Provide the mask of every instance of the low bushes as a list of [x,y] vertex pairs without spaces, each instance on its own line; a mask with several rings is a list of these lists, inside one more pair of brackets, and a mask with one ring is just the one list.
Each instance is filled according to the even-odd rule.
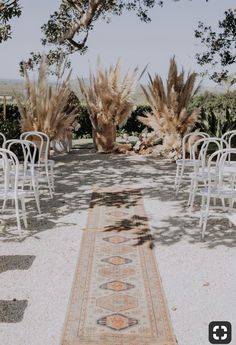
[[[142,130],[146,127],[136,119],[138,116],[143,115],[147,112],[151,111],[151,110],[150,106],[143,105],[145,106],[138,106],[135,111],[133,111],[131,115],[128,119],[126,123],[118,129],[118,133],[126,133],[130,135],[136,135],[142,132]],[[81,127],[76,131],[74,129],[73,134],[74,139],[85,137],[91,138],[92,134],[92,126],[87,108],[83,105],[80,105],[79,108],[77,119]]]
[[[20,114],[18,110],[18,108],[16,104],[12,103],[13,104],[7,104],[6,109],[6,117],[4,120],[3,109],[3,104],[0,104],[0,132],[4,134],[7,140],[10,139],[19,139],[21,133],[20,118]],[[14,146],[13,152],[20,158],[22,157],[21,147],[17,146]],[[0,147],[2,146],[2,142],[0,140]]]
[[145,113],[151,112],[151,107],[147,105],[140,105],[142,106],[137,106],[136,110],[132,112],[131,116],[128,119],[126,123],[122,128],[122,130],[129,134],[129,135],[138,134],[142,132],[142,131],[145,127],[146,126],[139,121],[137,119],[138,116],[142,116],[146,114]]
[[18,110],[18,108],[16,104],[12,103],[13,104],[7,104],[6,109],[6,119],[4,119],[3,114],[3,104],[0,104],[0,132],[1,132],[5,135],[7,139],[15,139],[19,138],[21,133],[20,118],[20,114]]
[[80,124],[80,128],[77,130],[73,130],[73,137],[74,139],[83,138],[88,138],[92,137],[92,125],[90,120],[88,111],[86,106],[83,105],[79,105],[78,111],[78,115],[76,119],[79,124]]
[[[207,132],[212,136],[220,136],[227,131],[234,129],[236,129],[236,90],[225,94],[216,94],[205,92],[207,93],[196,95],[191,101],[189,107],[190,111],[196,108],[199,108],[200,112],[199,118],[196,127],[202,131]],[[7,110],[6,119],[3,118],[3,104],[0,104],[0,132],[2,132],[6,135],[7,139],[15,138],[19,138],[21,132],[20,121],[20,114],[17,105],[13,103],[7,105]],[[118,130],[118,133],[126,133],[130,135],[137,135],[146,127],[136,119],[137,117],[151,111],[151,108],[147,105],[141,105],[143,106],[138,106],[128,119],[126,123]],[[91,137],[92,135],[92,127],[87,108],[84,105],[78,104],[78,113],[77,120],[80,124],[80,128],[73,131],[73,139]]]
[[220,137],[226,132],[231,130],[236,129],[236,91],[232,91],[224,94],[216,94],[207,92],[193,97],[189,107],[190,109],[194,109],[199,108],[200,111],[198,121],[196,124],[196,128],[198,128],[202,131],[207,133],[212,136]]

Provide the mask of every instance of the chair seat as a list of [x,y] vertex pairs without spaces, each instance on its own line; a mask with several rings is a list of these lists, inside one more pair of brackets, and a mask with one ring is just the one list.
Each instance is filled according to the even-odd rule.
[[[6,190],[8,191],[2,190],[0,188],[0,199],[6,199],[4,198],[10,199],[14,199],[15,197],[15,191],[13,190]],[[29,192],[32,194],[32,192],[24,190],[20,189],[18,189],[17,194],[19,198],[24,197],[29,194]]]
[[[48,166],[54,166],[55,165],[55,161],[51,159],[49,159],[47,160]],[[40,162],[44,164],[44,160],[40,160],[42,161]]]
[[236,165],[234,164],[230,165],[226,165],[224,168],[223,172],[224,176],[231,176],[236,175]]
[[211,180],[215,180],[216,176],[218,179],[218,175],[213,171],[214,172],[210,172],[210,174],[207,172],[202,172],[195,174],[196,173],[191,173],[190,176],[192,179],[197,179],[199,181],[207,181],[211,176]]
[[176,162],[176,164],[182,166],[180,165],[191,166],[199,166],[201,165],[201,161],[200,160],[186,159],[178,159]]
[[[38,166],[38,163],[36,163],[34,164],[35,168],[40,167],[44,167],[45,165],[45,161],[43,160],[41,160]],[[50,159],[47,160],[48,166],[53,166],[55,165],[55,161]],[[31,165],[29,162],[29,166]]]
[[209,193],[210,191],[210,195],[211,197],[224,198],[236,198],[236,189],[230,188],[219,188],[215,187],[208,189],[210,188],[206,187],[200,190],[200,195],[207,196]]
[[[19,171],[18,174],[19,178],[23,178],[25,176],[27,178],[32,178],[33,174],[31,170],[27,170],[26,172],[23,171]],[[34,175],[37,179],[40,175],[40,173],[36,171],[34,171]],[[10,173],[11,176],[14,176],[15,174],[14,170],[13,172],[12,170]]]

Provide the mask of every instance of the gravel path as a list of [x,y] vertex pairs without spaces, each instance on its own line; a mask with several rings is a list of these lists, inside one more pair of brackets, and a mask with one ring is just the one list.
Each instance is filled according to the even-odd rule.
[[59,345],[62,334],[70,290],[72,283],[82,232],[86,222],[87,211],[93,185],[105,186],[116,185],[137,185],[143,188],[144,201],[153,231],[154,247],[169,307],[174,329],[179,345],[208,345],[208,322],[219,320],[232,322],[234,340],[236,336],[236,277],[235,268],[236,246],[236,228],[229,228],[227,220],[223,218],[219,221],[213,217],[209,221],[207,234],[204,242],[201,241],[198,225],[198,208],[191,218],[186,209],[187,192],[183,192],[177,199],[173,190],[173,179],[175,172],[175,165],[164,161],[159,161],[154,157],[99,155],[90,150],[74,150],[69,154],[56,157],[56,193],[53,200],[46,197],[41,198],[42,215],[38,216],[33,202],[29,202],[27,206],[29,221],[29,229],[25,231],[23,240],[19,242],[14,218],[3,217],[8,226],[0,230],[0,345]]

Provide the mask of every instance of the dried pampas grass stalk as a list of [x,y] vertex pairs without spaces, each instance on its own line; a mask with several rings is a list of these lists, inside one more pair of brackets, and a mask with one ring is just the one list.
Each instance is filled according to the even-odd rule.
[[80,89],[85,99],[86,104],[89,110],[91,120],[93,128],[93,137],[95,146],[99,152],[109,152],[115,150],[116,140],[116,130],[117,126],[122,126],[135,108],[132,96],[135,89],[138,78],[138,68],[135,68],[133,72],[127,72],[122,78],[121,71],[121,65],[119,60],[116,65],[106,69],[102,68],[98,61],[96,74],[90,73],[90,81],[88,85],[83,79],[79,79]]
[[162,79],[157,74],[153,80],[149,74],[149,83],[148,87],[142,86],[142,89],[152,109],[152,112],[138,118],[140,122],[153,129],[154,132],[159,135],[160,138],[163,138],[163,149],[162,151],[164,156],[171,156],[175,159],[179,157],[181,153],[181,143],[183,136],[192,130],[198,118],[198,111],[194,111],[190,113],[187,109],[188,104],[192,96],[197,92],[198,88],[194,90],[194,86],[196,81],[197,73],[189,73],[185,81],[185,75],[183,70],[178,74],[177,66],[174,58],[171,58],[166,88],[164,86]]
[[[71,72],[69,72],[66,78],[62,81],[63,74],[60,73],[56,85],[50,85],[47,80],[47,62],[44,57],[40,63],[38,79],[39,80],[35,81],[30,80],[26,67],[24,68],[25,90],[23,97],[16,95],[18,105],[21,116],[21,121],[22,131],[38,131],[46,133],[51,140],[63,137],[65,129],[70,128],[76,117],[76,109],[72,109],[68,112],[66,111],[68,102],[70,95],[70,88],[69,81]],[[63,70],[63,66],[59,66],[58,69]]]

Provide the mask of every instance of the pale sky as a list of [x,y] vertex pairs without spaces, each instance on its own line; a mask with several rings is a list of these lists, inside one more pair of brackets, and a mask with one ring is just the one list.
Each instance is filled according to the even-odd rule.
[[[142,22],[132,13],[128,13],[120,17],[112,17],[112,21],[109,25],[102,21],[96,23],[94,29],[90,34],[88,41],[88,52],[82,56],[78,53],[72,56],[73,75],[88,77],[89,66],[95,68],[98,55],[104,66],[114,64],[120,57],[125,69],[132,68],[139,64],[141,70],[148,63],[148,69],[151,74],[157,73],[166,77],[170,57],[175,55],[179,68],[183,66],[187,70],[201,71],[194,58],[196,52],[202,49],[193,34],[199,20],[216,27],[219,19],[223,17],[225,10],[236,7],[236,0],[210,0],[206,4],[205,0],[183,0],[176,2],[166,0],[163,8],[157,6],[149,12],[153,21],[147,24]],[[18,64],[22,58],[28,58],[30,51],[43,51],[40,42],[41,34],[40,27],[57,8],[60,0],[21,0],[23,7],[23,15],[18,19],[14,20],[13,29],[13,39],[0,45],[0,78],[19,79]]]

